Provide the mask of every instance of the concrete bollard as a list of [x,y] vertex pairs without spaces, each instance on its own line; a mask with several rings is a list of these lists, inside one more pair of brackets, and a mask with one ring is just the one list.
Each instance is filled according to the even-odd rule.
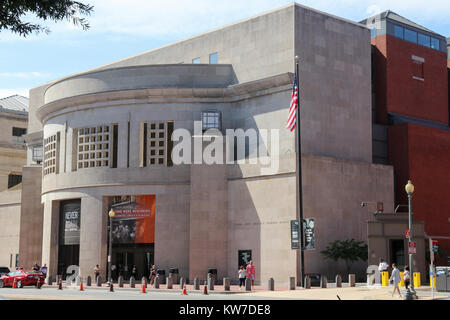
[[223,278],[223,281],[224,291],[230,291],[230,278]]
[[147,279],[144,275],[141,279],[141,284],[144,285],[144,283],[146,287],[147,285]]
[[167,289],[173,289],[173,278],[169,276],[168,278],[167,276]]
[[93,285],[92,284],[92,280],[91,276],[88,276],[86,281],[86,285],[89,286]]
[[119,287],[123,287],[123,285],[124,281],[123,276],[119,276],[118,281],[118,285]]
[[268,281],[268,290],[270,291],[274,291],[274,279],[272,278],[271,277]]
[[48,281],[46,281],[49,286],[53,285],[52,284],[52,277],[50,276],[48,276],[46,280]]
[[289,276],[288,281],[289,290],[295,290],[295,277],[290,277]]
[[131,276],[129,281],[130,287],[131,288],[135,288],[135,278],[132,276]]
[[251,279],[247,278],[245,280],[245,290],[247,291],[251,291]]
[[304,281],[304,288],[307,289],[311,289],[311,280],[309,276],[305,276]]
[[321,275],[320,282],[320,287],[323,288],[327,288],[327,277],[323,275]]
[[196,276],[196,278],[194,278],[194,290],[200,290],[200,285],[199,280]]
[[160,278],[159,275],[157,275],[154,280],[154,287],[155,289],[159,289],[160,282]]
[[336,287],[342,287],[342,277],[340,275],[336,275],[335,279],[336,285]]
[[355,287],[355,274],[349,274],[349,286],[351,287]]
[[102,279],[100,275],[98,277],[97,275],[96,281],[96,285],[99,287],[103,286],[102,285]]
[[183,289],[183,286],[185,281],[184,277],[180,277],[179,280],[179,284],[181,289]]
[[[211,291],[215,290],[214,289],[214,282],[213,278],[208,276],[208,280],[207,281],[208,285],[208,289]],[[209,273],[208,275],[210,275]]]

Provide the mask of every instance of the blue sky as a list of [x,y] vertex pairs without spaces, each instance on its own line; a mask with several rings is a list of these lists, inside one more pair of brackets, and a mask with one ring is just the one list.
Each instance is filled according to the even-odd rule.
[[[87,32],[64,21],[56,24],[43,22],[53,31],[49,34],[30,35],[26,38],[4,31],[0,32],[0,98],[15,94],[28,95],[29,89],[49,81],[136,54],[222,26],[294,2],[290,0],[228,0],[224,1],[210,0],[91,0],[79,0],[94,5],[94,14],[88,17],[91,27]],[[359,21],[378,12],[389,9],[444,36],[450,37],[450,1],[443,0],[358,0],[299,0],[295,2],[354,21]],[[34,17],[28,17],[31,22]]]

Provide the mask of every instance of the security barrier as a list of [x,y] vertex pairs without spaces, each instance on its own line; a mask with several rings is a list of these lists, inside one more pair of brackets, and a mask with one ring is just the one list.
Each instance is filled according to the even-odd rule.
[[436,288],[436,276],[435,276],[431,278],[430,284],[430,288],[433,287],[431,288]]
[[404,287],[405,286],[403,276],[404,276],[404,272],[400,272],[400,276],[401,280],[400,279],[399,285],[400,287]]
[[382,286],[389,286],[389,273],[387,272],[382,272]]
[[420,274],[419,272],[415,272],[413,276],[414,280],[414,287],[419,287],[421,286],[420,279]]

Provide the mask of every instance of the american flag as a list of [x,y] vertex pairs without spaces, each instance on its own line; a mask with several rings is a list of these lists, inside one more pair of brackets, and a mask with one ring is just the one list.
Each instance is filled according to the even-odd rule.
[[293,87],[291,99],[289,112],[289,116],[287,122],[286,128],[292,132],[295,129],[296,125],[296,115],[298,107],[298,91],[297,78],[297,74],[295,74]]

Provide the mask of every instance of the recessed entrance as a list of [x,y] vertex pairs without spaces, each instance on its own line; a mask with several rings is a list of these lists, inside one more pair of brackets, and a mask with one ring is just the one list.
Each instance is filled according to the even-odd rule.
[[390,251],[391,263],[395,263],[396,264],[398,268],[403,268],[406,264],[405,255],[405,251],[404,240],[402,239],[393,239],[395,240],[390,240]]

